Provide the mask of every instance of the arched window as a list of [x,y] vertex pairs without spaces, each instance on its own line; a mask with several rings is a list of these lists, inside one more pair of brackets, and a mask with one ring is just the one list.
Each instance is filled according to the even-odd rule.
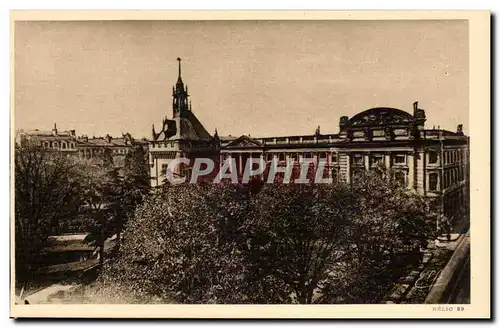
[[75,144],[73,143],[74,142],[70,143],[70,148],[73,149],[75,148]]
[[59,148],[59,145],[57,141],[53,142],[53,148]]
[[430,173],[429,176],[429,190],[432,191],[437,191],[438,185],[438,174],[436,173]]
[[62,144],[61,142],[62,149],[66,149],[67,147],[67,145],[64,141]]
[[48,141],[45,141],[43,144],[43,145],[45,148],[49,148],[50,144]]

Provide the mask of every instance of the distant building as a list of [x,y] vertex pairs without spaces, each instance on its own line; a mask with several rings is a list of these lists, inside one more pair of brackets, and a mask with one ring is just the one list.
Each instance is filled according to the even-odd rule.
[[21,131],[17,137],[17,142],[21,144],[28,142],[33,142],[44,148],[60,152],[79,159],[97,159],[102,158],[105,153],[109,153],[113,160],[115,166],[120,167],[124,165],[124,159],[127,153],[135,146],[143,146],[147,151],[148,140],[142,139],[134,139],[129,133],[125,133],[120,137],[113,137],[108,134],[104,137],[100,137],[76,136],[75,130],[63,131],[58,130],[55,123],[54,128],[50,131],[30,130],[32,131]]
[[60,151],[68,154],[73,155],[77,154],[77,138],[74,130],[64,131],[58,131],[56,124],[54,124],[54,128],[50,131],[31,130],[27,131],[21,130],[18,135],[16,142],[22,145],[28,142],[32,142],[40,146],[48,149],[52,149],[56,151]]
[[77,137],[78,158],[102,158],[108,151],[113,159],[113,162],[116,167],[122,167],[124,164],[124,160],[126,155],[133,147],[138,146],[145,147],[147,150],[148,140],[136,140],[128,133],[124,133],[120,138],[113,137],[108,134],[104,137],[95,137],[89,138],[86,136]]

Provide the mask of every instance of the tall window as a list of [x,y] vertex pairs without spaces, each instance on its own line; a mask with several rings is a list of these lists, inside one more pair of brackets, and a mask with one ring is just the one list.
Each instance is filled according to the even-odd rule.
[[332,163],[337,163],[338,161],[338,156],[336,152],[334,152],[331,154],[332,158]]
[[58,148],[59,147],[58,142],[53,142],[53,148]]
[[337,183],[339,178],[339,175],[338,168],[332,168],[331,172],[332,174],[332,181],[333,183]]
[[278,158],[279,161],[285,161],[286,156],[285,155],[284,153],[279,153]]
[[397,183],[403,186],[407,185],[406,184],[406,180],[405,173],[401,171],[396,171],[395,174],[395,179]]
[[66,143],[63,142],[61,145],[62,145],[62,149],[66,149]]
[[374,167],[381,165],[383,165],[384,159],[383,155],[381,154],[375,154],[371,156],[371,166]]
[[325,152],[320,152],[318,155],[320,160],[325,161],[327,161],[327,153]]
[[436,173],[430,173],[429,176],[429,190],[432,191],[437,191],[438,185],[438,174]]
[[429,163],[431,164],[433,164],[437,163],[438,159],[437,152],[435,151],[430,151],[429,154]]

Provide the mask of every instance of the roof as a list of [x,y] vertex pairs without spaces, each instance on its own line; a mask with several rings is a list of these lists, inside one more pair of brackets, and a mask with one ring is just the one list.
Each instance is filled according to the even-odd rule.
[[347,121],[347,126],[376,126],[397,125],[401,124],[405,125],[414,122],[415,120],[414,116],[402,110],[394,108],[386,107],[376,107],[361,112],[357,114]]
[[158,133],[154,132],[154,139],[158,141],[171,140],[180,140],[203,141],[212,141],[212,137],[193,113],[189,110],[184,110],[181,116],[174,117],[173,119],[164,119],[162,123],[162,130]]
[[109,139],[105,137],[101,137],[85,138],[79,137],[77,140],[78,146],[83,147],[87,146],[88,147],[130,147],[136,145],[140,145],[147,144],[149,141],[141,140],[137,140],[130,138],[121,137],[117,138],[111,137]]
[[193,112],[189,111],[184,111],[184,117],[179,118],[180,123],[179,125],[180,129],[176,135],[181,139],[192,140],[204,140],[208,141],[213,140],[211,136],[206,130],[194,114]]

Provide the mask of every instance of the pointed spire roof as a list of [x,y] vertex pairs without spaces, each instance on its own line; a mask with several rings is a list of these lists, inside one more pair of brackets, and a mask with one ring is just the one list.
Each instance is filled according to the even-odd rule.
[[178,76],[177,85],[183,85],[183,83],[181,75],[181,58],[179,57],[177,58],[178,64]]

